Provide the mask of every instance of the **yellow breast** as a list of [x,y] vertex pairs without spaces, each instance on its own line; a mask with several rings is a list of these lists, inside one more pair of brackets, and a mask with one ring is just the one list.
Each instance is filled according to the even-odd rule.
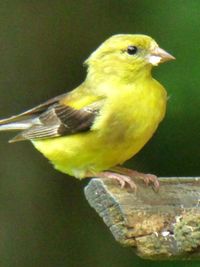
[[123,90],[117,92],[113,90],[114,94],[111,93],[107,98],[106,102],[94,124],[91,130],[85,133],[81,133],[68,136],[61,137],[33,142],[36,148],[43,153],[46,157],[52,161],[56,168],[61,171],[80,178],[84,176],[86,171],[101,171],[122,163],[137,153],[151,137],[155,131],[159,123],[164,118],[166,103],[166,93],[163,87],[156,81],[152,79],[147,83],[137,84],[124,87],[120,86]]
[[99,135],[103,138],[105,143],[111,144],[115,143],[131,147],[131,145],[133,150],[137,150],[146,143],[155,131],[159,123],[164,118],[166,107],[166,100],[167,98],[165,89],[155,80],[151,79],[151,82],[135,84],[134,86],[131,85],[124,88],[122,86],[122,91],[109,97],[105,106],[101,111],[99,118],[96,121],[92,129],[99,131]]

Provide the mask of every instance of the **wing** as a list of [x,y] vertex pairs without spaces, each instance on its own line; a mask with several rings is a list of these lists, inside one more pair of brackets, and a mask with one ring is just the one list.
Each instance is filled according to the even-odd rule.
[[29,110],[14,116],[12,116],[8,118],[0,120],[0,125],[8,124],[13,122],[20,121],[25,121],[27,118],[27,122],[31,116],[31,119],[33,119],[33,117],[36,117],[44,111],[49,107],[54,104],[59,102],[62,99],[66,97],[67,97],[68,94],[62,94],[47,101],[42,104],[39,105]]
[[98,115],[103,103],[102,99],[80,109],[79,110],[59,103],[59,102],[49,106],[47,110],[43,112],[38,116],[32,119],[32,125],[27,129],[23,131],[12,139],[9,142],[13,142],[25,140],[30,139],[28,140],[33,140],[51,138],[68,135],[80,132],[88,131],[92,126],[95,119]]

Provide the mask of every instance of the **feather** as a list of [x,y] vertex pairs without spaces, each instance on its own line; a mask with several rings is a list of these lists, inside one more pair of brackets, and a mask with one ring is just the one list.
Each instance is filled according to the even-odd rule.
[[[96,102],[96,106],[94,103],[79,110],[62,104],[56,103],[50,106],[43,112],[39,116],[32,119],[26,120],[19,122],[14,122],[5,124],[0,126],[0,130],[4,128],[7,130],[13,129],[14,130],[24,130],[8,142],[11,143],[24,140],[34,140],[41,139],[50,138],[72,134],[89,130],[91,128],[101,106],[99,102],[103,103],[102,100]],[[20,114],[18,118],[22,118]]]
[[6,124],[18,121],[25,121],[26,119],[31,117],[33,119],[35,117],[36,117],[44,111],[50,106],[54,104],[59,102],[60,100],[61,99],[66,97],[68,95],[66,94],[62,94],[47,101],[42,104],[39,105],[31,109],[17,115],[9,117],[9,118],[4,119],[0,120],[0,125]]

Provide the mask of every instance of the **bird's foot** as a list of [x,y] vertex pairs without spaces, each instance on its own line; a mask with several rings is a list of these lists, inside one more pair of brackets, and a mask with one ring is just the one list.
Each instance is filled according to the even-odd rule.
[[147,185],[151,184],[153,185],[153,189],[157,192],[158,192],[160,186],[157,176],[152,174],[146,174],[138,172],[137,173],[137,177],[143,180],[146,185],[149,186]]
[[153,189],[157,192],[159,189],[159,182],[157,176],[152,174],[147,174],[143,173],[133,170],[118,166],[116,168],[115,166],[112,170],[121,174],[128,176],[132,178],[138,178],[143,180],[146,185],[150,185],[151,184],[153,185]]
[[118,181],[121,187],[122,188],[123,188],[127,185],[132,189],[135,191],[136,191],[137,187],[134,181],[127,175],[110,171],[103,171],[105,172],[94,173],[96,174],[89,173],[88,172],[87,177],[94,177],[106,178],[113,179]]

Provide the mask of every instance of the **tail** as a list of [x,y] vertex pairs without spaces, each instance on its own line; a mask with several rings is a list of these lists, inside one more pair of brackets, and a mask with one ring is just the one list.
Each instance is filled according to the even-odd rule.
[[30,122],[24,121],[26,122],[18,122],[20,123],[14,122],[16,123],[11,123],[0,125],[0,131],[10,131],[25,130],[31,127],[32,123]]
[[[33,119],[24,120],[17,122],[10,122],[14,120],[12,120],[10,118],[6,119],[0,120],[0,132],[3,131],[23,131],[28,129],[32,126],[33,122]],[[10,140],[9,139],[9,143],[10,143],[23,140],[24,139],[18,138],[18,134],[17,136]]]

